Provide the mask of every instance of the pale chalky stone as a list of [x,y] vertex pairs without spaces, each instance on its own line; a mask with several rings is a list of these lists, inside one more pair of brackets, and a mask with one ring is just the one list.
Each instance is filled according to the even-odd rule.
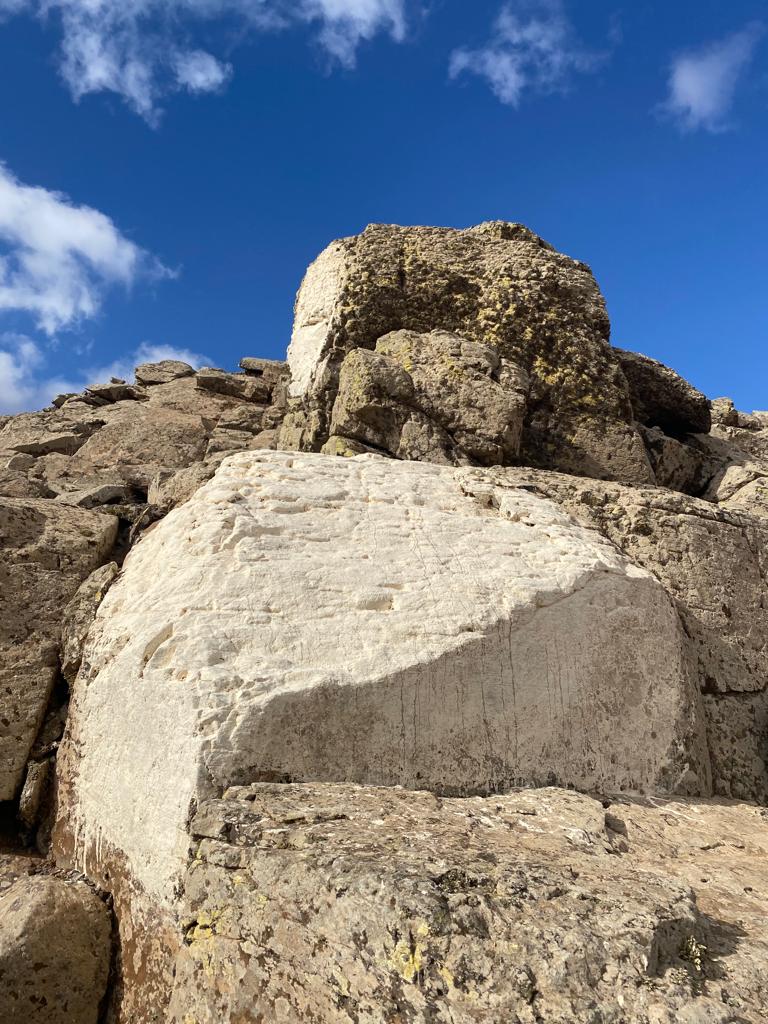
[[93,877],[114,853],[150,896],[170,906],[189,855],[189,813],[197,803],[231,785],[261,780],[326,780],[395,785],[450,794],[486,793],[547,782],[602,792],[621,790],[708,792],[708,766],[696,693],[689,679],[677,613],[658,581],[546,500],[520,489],[488,485],[479,472],[386,460],[370,454],[348,459],[255,450],[226,459],[213,479],[142,538],[100,606],[87,640],[63,751],[59,797],[58,852]]

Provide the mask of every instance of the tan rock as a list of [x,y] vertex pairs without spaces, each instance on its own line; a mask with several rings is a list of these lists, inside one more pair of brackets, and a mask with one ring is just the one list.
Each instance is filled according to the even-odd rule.
[[70,463],[70,473],[93,474],[105,473],[118,474],[126,481],[146,488],[160,468],[182,468],[202,459],[207,442],[206,426],[199,415],[186,414],[151,403],[130,403],[121,403],[118,412],[80,448]]
[[202,804],[191,826],[197,845],[185,884],[184,940],[176,958],[168,1022],[210,1024],[251,1018],[285,1024],[306,1020],[343,1024],[406,1020],[419,1024],[473,1024],[478,1021],[644,1024],[762,1023],[768,1010],[768,986],[764,966],[768,948],[763,901],[768,884],[768,826],[759,808],[706,801],[617,802],[608,807],[588,797],[549,788],[482,799],[437,800],[429,794],[331,785],[253,785]]
[[0,1019],[5,1024],[97,1024],[101,1001],[105,993],[111,953],[111,926],[109,913],[103,902],[85,885],[43,876],[18,879],[0,898]]
[[280,434],[282,446],[318,450],[333,432],[330,423],[343,361],[355,349],[373,349],[381,337],[400,328],[421,334],[436,330],[450,332],[470,342],[492,347],[499,357],[523,368],[530,376],[530,404],[522,444],[522,458],[527,462],[631,482],[652,482],[653,476],[642,441],[634,427],[627,383],[614,350],[608,345],[609,325],[603,299],[588,267],[561,254],[521,225],[496,222],[464,230],[373,225],[360,235],[332,243],[308,270],[297,299],[294,330],[288,354],[293,402]]
[[449,464],[501,464],[515,459],[519,452],[528,383],[526,372],[506,360],[501,360],[494,349],[439,330],[421,335],[408,331],[396,331],[379,339],[374,352],[355,348],[342,363],[330,427],[332,435],[359,442],[400,458]]
[[240,360],[239,365],[246,375],[260,378],[272,389],[285,382],[290,376],[290,370],[287,362],[260,358],[246,357]]
[[119,571],[116,562],[110,562],[93,571],[82,583],[75,594],[63,610],[61,625],[61,671],[67,681],[73,683],[79,669],[82,658],[83,646],[100,604]]
[[698,496],[706,486],[709,467],[706,455],[699,447],[684,443],[663,433],[660,428],[654,427],[642,429],[651,464],[658,486]]
[[182,361],[168,359],[152,363],[145,363],[136,367],[135,376],[137,383],[146,386],[164,384],[179,378],[193,376],[195,371],[191,365]]
[[247,401],[253,401],[261,403],[268,402],[271,394],[271,388],[266,381],[257,376],[251,375],[230,373],[212,368],[205,368],[198,371],[195,378],[198,389],[207,390],[230,397]]
[[61,611],[85,577],[105,559],[116,538],[117,522],[107,517],[43,500],[0,498],[0,800],[11,800],[21,785],[26,759],[40,725],[58,669],[57,646]]
[[110,403],[129,401],[146,400],[147,396],[146,390],[142,387],[127,384],[124,380],[114,379],[110,382],[91,385],[86,389],[87,395],[105,400]]

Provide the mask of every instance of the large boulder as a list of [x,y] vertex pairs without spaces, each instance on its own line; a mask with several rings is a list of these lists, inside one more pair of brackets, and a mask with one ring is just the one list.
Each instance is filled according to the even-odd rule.
[[632,424],[633,416],[627,382],[609,339],[610,327],[602,296],[588,267],[559,253],[522,225],[495,222],[464,230],[373,225],[357,236],[332,243],[309,268],[297,297],[294,330],[288,353],[293,404],[280,432],[283,447],[317,450],[331,437],[333,411],[344,361],[354,349],[374,349],[383,335],[403,329],[423,335],[435,331],[451,332],[466,343],[492,347],[497,356],[530,374],[530,392],[521,453],[524,462],[628,482],[653,482],[653,474],[640,436]]
[[[596,790],[709,791],[709,769],[698,698],[689,678],[678,615],[658,582],[547,502],[518,489],[488,487],[473,469],[459,470],[366,456],[347,460],[304,454],[253,452],[228,458],[210,481],[142,538],[102,602],[89,634],[60,759],[57,856],[114,891],[121,918],[130,922],[130,971],[145,974],[172,949],[189,850],[189,819],[196,804],[232,785],[267,779],[347,780],[456,793],[500,791],[518,784],[553,782]],[[133,946],[148,930],[157,938],[138,951]]]
[[105,995],[111,956],[111,919],[107,907],[85,884],[39,875],[16,880],[0,897],[0,1019],[5,1024],[98,1024],[102,999]]
[[21,785],[26,760],[40,726],[58,673],[58,641],[62,610],[87,575],[104,562],[115,541],[117,526],[116,519],[40,499],[0,498],[0,801],[13,799]]
[[768,803],[768,605],[765,599],[765,581],[768,576],[768,525],[763,518],[735,504],[720,505],[655,488],[627,488],[614,484],[525,469],[486,470],[488,482],[514,487],[524,486],[559,503],[570,515],[616,544],[634,564],[643,566],[660,579],[678,608],[684,628],[687,649],[705,704],[715,791],[725,796]]

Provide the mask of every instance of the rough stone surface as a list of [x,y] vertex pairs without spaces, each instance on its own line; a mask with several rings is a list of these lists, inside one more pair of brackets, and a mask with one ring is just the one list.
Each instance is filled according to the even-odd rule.
[[212,368],[205,368],[196,374],[196,383],[198,388],[211,391],[227,396],[249,401],[266,402],[270,396],[270,389],[267,383],[252,375],[235,374]]
[[[465,231],[377,226],[331,246],[309,270],[298,298],[290,364],[247,357],[236,374],[168,361],[138,367],[135,384],[119,379],[59,398],[43,413],[0,418],[0,1020],[80,1021],[80,1001],[94,1024],[317,1024],[750,1024],[768,1019],[766,944],[768,757],[768,412],[739,412],[727,398],[711,403],[665,365],[610,347],[604,304],[590,272],[519,225],[492,223]],[[108,918],[82,876],[114,907],[117,939],[109,986],[80,984],[88,945]],[[82,907],[63,911],[62,893],[95,901],[103,923],[81,929]],[[16,939],[3,945],[4,916],[13,887]],[[269,451],[280,445],[327,455]]]
[[[258,779],[334,779],[429,788],[445,793],[502,790],[516,784],[554,781],[583,788],[708,792],[709,768],[698,697],[690,680],[677,613],[658,582],[547,502],[520,490],[486,485],[477,469],[457,470],[368,456],[346,460],[303,454],[259,452],[235,455],[184,505],[176,509],[132,550],[90,628],[59,763],[59,818],[55,845],[60,862],[84,871],[111,890],[134,930],[173,934],[179,892],[189,856],[189,809],[226,786]],[[142,786],[135,786],[135,765],[142,764]]]
[[0,897],[0,1019],[5,1024],[97,1024],[101,1000],[105,994],[111,951],[111,925],[109,912],[104,904],[86,885],[43,876],[17,879]]
[[465,340],[446,332],[436,331],[422,335],[407,331],[396,331],[378,340],[375,350],[355,349],[346,357],[340,371],[339,390],[333,409],[330,435],[362,443],[403,459],[449,464],[503,464],[514,460],[519,453],[526,403],[528,377],[518,366],[500,358],[492,347]]
[[393,330],[406,329],[414,332],[449,331],[468,341],[494,348],[498,356],[519,366],[530,375],[530,397],[522,444],[523,461],[586,475],[649,483],[654,479],[642,441],[634,427],[627,383],[614,350],[609,346],[609,323],[602,296],[588,267],[561,254],[521,225],[495,222],[464,230],[373,225],[360,235],[332,243],[309,269],[297,298],[294,331],[288,353],[294,402],[281,431],[280,446],[318,450],[331,434],[331,414],[338,391],[341,365],[353,349],[373,349],[379,339]]
[[646,426],[660,428],[671,437],[680,437],[690,433],[707,433],[710,429],[712,420],[709,399],[674,371],[660,362],[643,355],[616,348],[616,352],[623,372],[628,382],[633,411],[637,420]]
[[650,427],[642,430],[651,463],[658,486],[698,496],[708,485],[709,466],[705,453],[698,447],[691,444],[687,444],[667,435],[659,427]]
[[135,376],[137,383],[146,386],[168,383],[176,379],[194,375],[194,368],[186,362],[175,360],[163,360],[158,362],[142,364],[136,367]]
[[117,523],[111,518],[43,500],[0,498],[0,800],[12,800],[22,783],[27,757],[43,718],[58,670],[57,644],[62,610],[85,577],[105,560],[115,540]]
[[61,671],[68,683],[73,683],[81,664],[83,648],[87,634],[102,600],[118,573],[118,565],[114,562],[110,562],[93,571],[80,586],[63,611],[61,633]]
[[[685,800],[600,802],[575,793],[549,788],[481,799],[438,799],[429,794],[348,786],[263,784],[231,789],[222,798],[203,802],[192,821],[193,854],[186,878],[175,960],[167,975],[172,997],[165,1019],[171,1024],[255,1021],[378,1024],[383,1021],[452,1024],[491,1021],[564,1024],[759,1024],[768,1013],[767,939],[763,904],[768,886],[768,820],[759,808],[727,802]],[[126,993],[138,1007],[122,1019],[142,1022],[142,977]]]
[[239,365],[246,375],[260,378],[272,389],[287,382],[290,376],[290,370],[287,362],[283,361],[249,357],[246,357],[240,360]]
[[584,525],[593,527],[617,545],[633,563],[647,568],[661,580],[679,610],[686,637],[686,644],[707,710],[709,743],[716,793],[768,803],[768,603],[765,596],[768,571],[768,527],[763,519],[668,491],[649,488],[626,488],[619,485],[524,469],[485,470],[492,482],[505,481],[508,486],[525,486],[556,501]]

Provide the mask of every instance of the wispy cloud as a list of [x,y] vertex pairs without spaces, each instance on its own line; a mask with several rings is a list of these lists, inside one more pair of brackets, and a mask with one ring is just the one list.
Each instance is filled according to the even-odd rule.
[[4,165],[0,164],[0,312],[29,314],[39,329],[50,335],[98,312],[104,290],[111,285],[129,286],[141,275],[167,276],[170,272],[146,252],[123,235],[106,215],[90,207],[74,205],[64,194],[21,183]]
[[168,359],[182,360],[197,368],[211,363],[209,356],[183,348],[146,342],[107,365],[86,366],[66,376],[57,376],[50,372],[51,351],[28,336],[8,332],[0,335],[0,414],[12,414],[40,409],[48,405],[58,393],[78,393],[90,384],[107,381],[112,377],[131,380],[136,365]]
[[[20,182],[7,167],[0,163],[0,323],[14,324],[21,320],[42,333],[40,341],[26,334],[0,329],[0,413],[15,412],[42,407],[58,392],[78,390],[98,377],[106,379],[122,370],[130,373],[137,362],[180,357],[189,362],[206,361],[202,356],[164,346],[143,346],[111,367],[85,367],[68,381],[50,371],[51,355],[61,341],[59,333],[98,313],[106,290],[115,286],[129,287],[143,277],[156,278],[172,275],[159,261],[123,235],[110,218],[92,207],[75,205],[66,195]],[[73,351],[84,351],[76,335]]]
[[0,414],[11,414],[41,408],[48,404],[56,394],[71,391],[70,382],[63,378],[58,378],[46,373],[46,359],[42,348],[32,339],[23,335],[7,333],[0,335]]
[[503,6],[495,22],[490,40],[485,46],[477,49],[460,48],[454,51],[450,61],[450,74],[453,79],[468,71],[486,79],[492,90],[501,102],[517,107],[526,91],[549,93],[567,89],[574,74],[595,71],[606,58],[606,54],[590,51],[582,45],[566,12],[562,0],[516,0]]
[[673,118],[682,129],[688,131],[701,129],[712,132],[720,132],[730,127],[729,119],[738,87],[750,64],[764,28],[760,23],[751,23],[741,30],[701,48],[680,54],[672,62],[669,77],[669,96],[660,111]]
[[317,29],[319,41],[331,58],[347,68],[354,65],[358,46],[381,32],[402,41],[406,30],[406,0],[0,0],[0,15],[27,12],[59,23],[62,35],[60,71],[75,100],[105,90],[120,95],[126,103],[150,123],[158,122],[162,97],[181,89],[197,94],[221,90],[232,75],[231,63],[192,44],[193,33],[203,24],[226,20],[250,31],[279,31],[298,25],[312,25]]

